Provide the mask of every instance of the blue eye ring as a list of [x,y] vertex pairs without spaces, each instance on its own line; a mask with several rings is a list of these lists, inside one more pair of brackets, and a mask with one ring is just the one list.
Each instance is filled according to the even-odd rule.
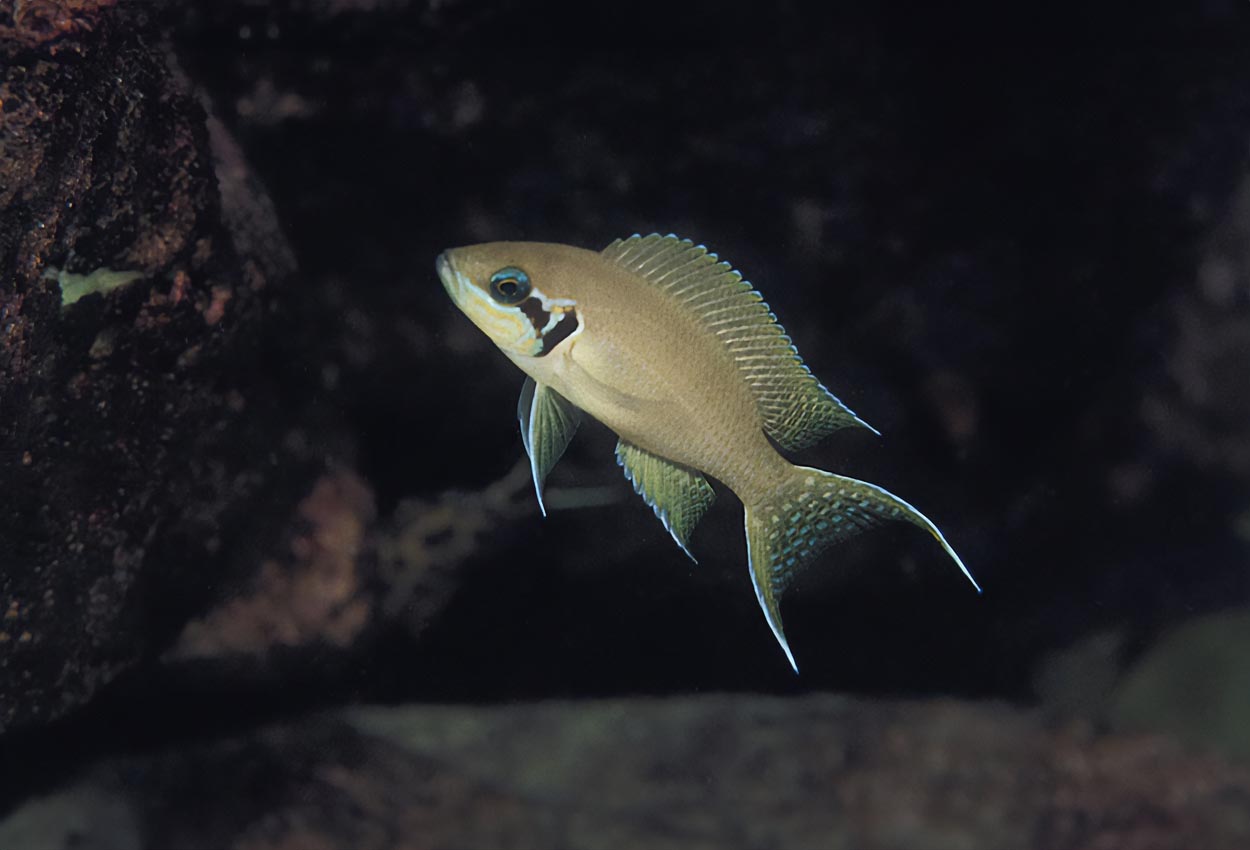
[[496,271],[490,278],[489,290],[493,299],[500,303],[508,305],[514,305],[522,301],[529,296],[532,288],[528,276],[522,269],[509,266]]

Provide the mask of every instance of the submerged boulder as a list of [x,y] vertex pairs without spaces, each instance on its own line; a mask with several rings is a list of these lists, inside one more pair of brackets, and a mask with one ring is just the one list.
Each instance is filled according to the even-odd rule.
[[272,295],[290,281],[295,264],[262,196],[238,189],[248,178],[222,128],[213,125],[140,7],[88,2],[69,4],[19,3],[0,44],[0,502],[0,730],[44,722],[83,702],[104,683],[175,635],[184,620],[209,600],[222,576],[258,560],[252,555],[307,486],[318,465],[316,440],[301,429],[301,410],[284,405],[265,338],[274,318]]

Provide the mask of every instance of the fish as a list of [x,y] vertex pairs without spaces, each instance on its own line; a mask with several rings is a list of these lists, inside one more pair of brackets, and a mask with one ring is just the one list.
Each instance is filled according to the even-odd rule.
[[689,239],[655,233],[615,240],[601,251],[543,242],[495,242],[448,249],[435,260],[436,273],[454,304],[526,375],[516,411],[539,505],[545,517],[544,482],[587,415],[617,434],[616,459],[626,477],[683,552],[693,560],[691,534],[717,497],[708,477],[725,485],[742,503],[750,575],[763,616],[795,673],[799,670],[783,628],[779,603],[797,574],[830,546],[886,521],[909,521],[934,537],[978,592],[982,589],[936,525],[911,505],[877,485],[790,462],[782,453],[805,449],[838,429],[863,428],[878,433],[833,395],[811,372],[761,294],[726,261]]

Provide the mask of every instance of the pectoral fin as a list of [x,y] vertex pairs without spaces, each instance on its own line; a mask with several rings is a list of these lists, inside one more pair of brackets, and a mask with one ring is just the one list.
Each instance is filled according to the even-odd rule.
[[543,489],[545,478],[565,451],[581,420],[581,411],[548,386],[538,384],[531,378],[527,377],[523,386],[518,404],[518,415],[523,443],[530,460],[531,469],[539,505],[545,517],[546,511],[543,501]]
[[636,490],[652,508],[678,545],[691,559],[697,561],[688,549],[689,536],[715,499],[715,493],[702,475],[621,440],[616,447],[617,461]]

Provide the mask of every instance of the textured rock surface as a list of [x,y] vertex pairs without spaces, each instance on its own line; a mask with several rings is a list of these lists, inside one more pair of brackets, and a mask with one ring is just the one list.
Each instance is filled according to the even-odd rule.
[[[234,228],[259,202],[236,194],[224,204],[219,187],[238,185],[239,173],[215,171],[230,158],[206,127],[204,111],[160,47],[139,6],[27,3],[12,24],[29,37],[0,39],[0,349],[0,683],[0,728],[46,721],[81,703],[124,668],[168,639],[188,613],[203,605],[228,570],[249,567],[239,553],[272,534],[317,464],[295,422],[296,411],[275,404],[274,378],[255,368],[273,354],[264,344],[267,292],[293,272],[289,251],[272,220],[236,244]],[[103,269],[138,271],[140,278],[107,294],[89,295],[63,309],[57,274],[88,274]],[[69,15],[59,25],[35,14],[37,8]]]
[[286,848],[348,849],[572,846],[590,848],[670,847],[955,848],[1109,848],[1155,850],[1182,847],[1232,850],[1250,843],[1250,771],[1186,752],[1156,738],[1097,736],[1082,730],[1045,728],[1035,717],[1003,706],[855,700],[824,696],[789,699],[710,695],[698,698],[516,704],[494,708],[438,707],[363,708],[263,730],[244,737],[95,766],[66,792],[26,803],[0,824],[0,843],[58,850],[71,847]]

